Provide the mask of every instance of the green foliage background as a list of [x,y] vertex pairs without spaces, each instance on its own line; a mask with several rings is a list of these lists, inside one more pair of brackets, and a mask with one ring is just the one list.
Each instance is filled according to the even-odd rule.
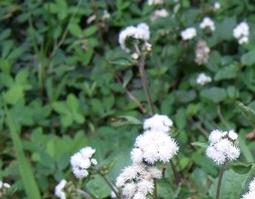
[[[151,22],[150,15],[158,7],[148,6],[144,0],[90,0],[28,0],[22,1],[0,0],[0,137],[0,177],[14,186],[10,198],[33,198],[25,193],[26,183],[37,182],[32,190],[36,196],[38,187],[42,198],[53,198],[54,187],[63,177],[75,180],[70,171],[69,157],[80,148],[89,145],[97,148],[96,157],[100,163],[113,165],[108,175],[112,182],[122,169],[130,163],[129,154],[136,136],[141,132],[141,122],[149,114],[137,67],[132,59],[120,49],[118,42],[118,34],[124,27],[146,21],[151,29],[152,51],[146,61],[146,69],[154,103],[158,113],[166,114],[173,119],[176,130],[174,135],[179,143],[181,151],[174,161],[183,177],[183,183],[176,187],[170,168],[167,169],[166,178],[158,183],[159,194],[161,198],[174,199],[192,198],[197,199],[209,199],[214,197],[218,169],[204,154],[203,143],[207,143],[206,136],[210,130],[217,128],[234,129],[239,133],[242,153],[240,160],[242,164],[238,162],[227,171],[223,182],[222,199],[238,199],[246,189],[246,183],[255,173],[254,158],[255,148],[254,141],[245,139],[246,134],[253,130],[255,123],[255,103],[254,99],[255,85],[255,41],[254,37],[255,3],[251,0],[222,0],[220,11],[211,10],[214,1],[196,0],[179,0],[179,3],[167,0],[164,6],[171,14],[167,17]],[[199,67],[194,61],[196,41],[182,42],[179,32],[189,26],[198,27],[204,16],[209,16],[216,22],[216,31],[209,35],[198,29],[197,40],[202,39],[208,42],[211,49],[209,63]],[[232,33],[234,27],[241,21],[247,21],[251,28],[250,43],[244,46],[239,46]],[[100,198],[108,198],[110,191],[100,178],[96,177],[83,186]],[[205,72],[213,76],[213,82],[203,87],[197,85],[195,79],[199,72]],[[24,178],[17,168],[23,166],[30,171]],[[111,14],[109,19],[102,18],[105,9]],[[22,165],[20,158],[25,155],[28,161]],[[13,144],[18,136],[21,148]],[[88,20],[93,14],[97,17],[90,24]]]

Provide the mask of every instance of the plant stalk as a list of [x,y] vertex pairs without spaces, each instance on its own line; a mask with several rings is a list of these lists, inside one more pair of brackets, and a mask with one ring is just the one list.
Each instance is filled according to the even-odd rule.
[[114,193],[118,199],[121,199],[120,195],[116,189],[113,185],[106,177],[106,176],[100,173],[101,176],[104,180]]
[[220,170],[220,172],[218,182],[216,195],[216,199],[220,199],[220,194],[222,181],[225,169],[225,166],[223,165]]
[[150,108],[152,114],[156,113],[155,112],[155,108],[154,108],[150,92],[148,87],[148,83],[144,68],[145,66],[145,61],[144,56],[141,56],[141,57],[138,62],[139,71],[142,82],[144,92]]
[[155,179],[154,180],[154,186],[153,197],[154,199],[158,199],[157,192],[157,183]]

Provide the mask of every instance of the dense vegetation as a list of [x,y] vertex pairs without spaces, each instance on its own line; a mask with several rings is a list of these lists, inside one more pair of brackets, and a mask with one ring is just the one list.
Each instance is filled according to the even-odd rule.
[[[174,199],[211,199],[215,197],[220,169],[205,153],[208,142],[208,135],[213,129],[234,130],[238,135],[238,143],[241,153],[240,158],[226,165],[221,188],[220,199],[239,199],[248,189],[249,182],[255,175],[255,134],[253,130],[255,125],[255,103],[254,99],[255,85],[255,13],[255,3],[251,0],[219,0],[220,7],[215,9],[215,1],[205,0],[165,0],[162,4],[150,5],[145,0],[44,0],[0,0],[0,149],[0,180],[11,185],[7,191],[0,188],[0,197],[17,199],[26,198],[33,199],[54,198],[54,189],[61,179],[69,180],[69,188],[77,187],[88,192],[95,198],[110,198],[111,190],[104,178],[111,182],[113,186],[122,169],[131,164],[130,154],[136,138],[142,131],[143,121],[152,114],[143,86],[139,69],[140,59],[122,49],[118,42],[119,32],[128,26],[145,22],[149,27],[151,49],[144,56],[145,70],[152,99],[152,103],[156,113],[166,115],[173,120],[174,128],[171,135],[178,143],[179,151],[165,167],[164,178],[157,181],[157,198]],[[71,172],[70,157],[86,145],[96,149],[95,155],[100,175],[94,172],[80,183]],[[241,44],[232,33],[240,22],[246,22],[249,26],[248,41]],[[215,30],[201,28],[200,24],[207,15],[215,22]],[[196,28],[196,37],[185,40],[180,33],[189,27]],[[201,72],[207,74],[212,79],[206,84],[199,84],[196,79]],[[164,8],[168,12],[165,16],[155,17],[154,11]],[[202,48],[202,57],[199,58],[199,48]]]

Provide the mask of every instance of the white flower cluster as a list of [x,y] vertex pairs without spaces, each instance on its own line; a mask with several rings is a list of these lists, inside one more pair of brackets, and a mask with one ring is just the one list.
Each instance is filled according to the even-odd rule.
[[4,196],[8,191],[11,187],[10,184],[0,181],[0,197],[1,199],[3,195]]
[[242,22],[236,26],[233,31],[233,34],[236,39],[237,39],[239,44],[244,44],[249,42],[249,27],[247,23],[246,22]]
[[2,181],[0,181],[0,190],[3,189],[9,189],[11,187],[10,184],[6,183]]
[[195,54],[196,54],[195,62],[199,65],[205,64],[208,63],[209,56],[210,52],[210,49],[205,41],[201,40],[199,41],[198,42],[196,46]]
[[63,179],[58,183],[60,184],[56,185],[55,190],[55,196],[61,199],[66,199],[66,195],[64,191],[65,190],[63,190],[67,183],[67,181]]
[[116,185],[118,188],[122,188],[122,197],[126,199],[146,199],[148,194],[152,194],[154,189],[154,179],[158,179],[161,178],[161,171],[154,167],[143,165],[145,164],[133,164],[132,166],[126,167],[118,177],[116,181]]
[[220,9],[221,8],[221,4],[219,2],[215,2],[214,5],[214,10],[216,11]]
[[200,24],[200,28],[203,29],[209,29],[211,31],[215,31],[215,26],[214,22],[211,18],[207,17],[206,16]]
[[200,73],[197,78],[196,81],[196,83],[203,86],[204,85],[211,82],[212,81],[211,77],[207,75],[204,73]]
[[155,10],[152,15],[151,17],[151,21],[154,21],[160,18],[163,18],[168,16],[169,14],[169,12],[165,9],[161,9],[159,10]]
[[240,155],[240,150],[235,141],[237,141],[238,136],[233,130],[227,131],[222,131],[217,129],[212,131],[209,137],[209,145],[206,151],[207,156],[211,159],[218,165],[222,165],[228,161],[232,161],[237,159]]
[[148,5],[154,5],[163,4],[164,2],[164,0],[148,0]]
[[255,197],[255,178],[250,182],[249,187],[249,191],[245,194],[243,195],[241,199],[254,199]]
[[132,39],[137,41],[141,41],[142,43],[142,48],[144,48],[149,51],[151,49],[151,45],[148,42],[148,41],[150,37],[150,31],[148,25],[144,23],[141,23],[136,26],[129,26],[120,32],[119,37],[119,43],[122,49],[126,51],[126,52],[130,52],[131,50],[135,50],[137,54],[141,53],[136,51],[140,49],[134,49],[134,46],[130,45],[128,40]]
[[154,187],[153,183],[154,179],[158,179],[161,178],[161,171],[156,168],[156,163],[160,162],[165,163],[169,162],[172,157],[176,154],[179,148],[174,140],[168,134],[172,127],[173,123],[171,119],[164,115],[156,114],[150,118],[146,119],[143,126],[145,132],[137,137],[133,150],[131,152],[131,157],[133,164],[123,170],[123,172],[119,176],[116,181],[116,186],[122,189],[122,197],[126,199],[146,199],[148,194],[152,194]]
[[184,41],[186,40],[190,40],[194,38],[195,36],[196,38],[197,33],[196,29],[194,27],[190,27],[182,31],[181,32],[181,36]]
[[97,160],[91,157],[94,155],[95,151],[96,150],[90,147],[86,147],[84,148],[83,148],[78,152],[73,155],[70,160],[73,174],[79,179],[83,178],[89,175],[88,169],[93,166],[97,165]]

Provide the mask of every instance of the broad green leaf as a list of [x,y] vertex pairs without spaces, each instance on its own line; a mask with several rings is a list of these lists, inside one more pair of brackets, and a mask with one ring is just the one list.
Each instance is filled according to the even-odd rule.
[[227,95],[226,91],[225,90],[225,89],[217,87],[211,87],[213,88],[209,88],[202,90],[200,94],[202,98],[204,98],[215,103],[218,103],[226,99]]
[[225,67],[221,69],[217,72],[215,76],[215,80],[218,81],[228,79],[232,79],[236,77],[237,75],[238,69],[236,65],[231,65],[226,67]]
[[249,66],[251,66],[255,64],[255,50],[253,50],[249,52],[243,55],[242,55],[241,59],[241,63],[244,65]]

